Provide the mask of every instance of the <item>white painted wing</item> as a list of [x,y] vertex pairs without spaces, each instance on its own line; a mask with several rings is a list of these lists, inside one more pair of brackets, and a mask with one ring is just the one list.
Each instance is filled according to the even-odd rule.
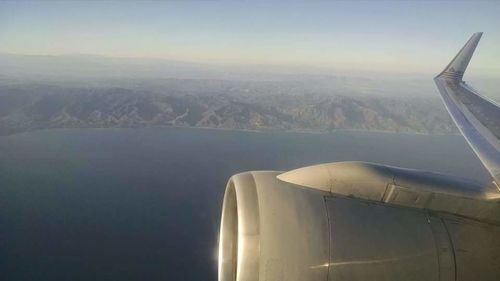
[[497,184],[500,183],[500,108],[498,104],[491,100],[482,96],[469,86],[462,79],[465,71],[476,47],[483,33],[475,33],[445,69],[434,80],[448,110],[459,129],[481,161],[492,176]]

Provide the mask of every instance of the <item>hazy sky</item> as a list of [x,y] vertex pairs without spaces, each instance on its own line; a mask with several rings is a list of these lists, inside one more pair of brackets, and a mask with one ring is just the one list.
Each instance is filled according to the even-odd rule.
[[0,52],[24,54],[93,54],[123,57],[150,57],[213,63],[304,65],[350,69],[431,73],[443,67],[459,49],[473,32],[480,31],[486,32],[471,66],[480,72],[500,73],[500,1],[482,2],[429,2],[405,1],[401,2],[373,1],[366,2],[296,1],[237,2],[233,1],[111,2],[94,1],[88,2],[32,2],[20,1],[10,2],[0,1]]

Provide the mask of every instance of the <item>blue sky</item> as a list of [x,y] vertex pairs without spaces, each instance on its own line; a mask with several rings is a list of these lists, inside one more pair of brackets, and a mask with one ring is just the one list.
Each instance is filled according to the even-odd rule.
[[92,54],[121,57],[150,57],[209,63],[244,64],[302,65],[341,69],[375,71],[431,73],[445,65],[473,32],[484,30],[485,34],[471,66],[484,73],[489,72],[500,73],[500,1],[477,2],[357,1],[346,2],[318,1],[292,1],[241,2],[231,1],[112,2],[92,1],[88,2],[0,1],[0,52],[6,53],[56,55],[73,54]]

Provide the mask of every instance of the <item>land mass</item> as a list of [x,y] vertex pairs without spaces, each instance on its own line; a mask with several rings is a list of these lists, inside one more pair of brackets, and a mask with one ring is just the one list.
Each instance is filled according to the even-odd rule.
[[[456,128],[446,112],[430,77],[380,76],[343,76],[312,69],[282,69],[263,66],[219,66],[149,59],[110,58],[95,56],[43,56],[0,54],[0,136],[39,129],[58,128],[103,128],[157,126],[174,126],[228,129],[324,132],[335,130],[365,130],[440,134],[456,132]],[[485,79],[478,90],[485,93],[496,92],[487,89],[498,89],[498,81]]]
[[157,126],[175,126],[232,129],[326,132],[339,129],[426,133],[448,133],[455,132],[455,128],[438,97],[400,97],[350,96],[339,94],[285,94],[271,87],[266,94],[255,94],[255,89],[239,88],[220,89],[212,91],[200,86],[198,90],[155,92],[145,90],[114,87],[72,87],[34,84],[0,85],[0,134],[5,135],[39,129],[56,128],[103,128]]

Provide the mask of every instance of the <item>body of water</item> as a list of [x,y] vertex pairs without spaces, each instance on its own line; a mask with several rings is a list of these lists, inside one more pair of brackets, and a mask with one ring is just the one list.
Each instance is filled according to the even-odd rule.
[[216,251],[220,209],[226,181],[232,174],[249,170],[286,170],[326,162],[357,160],[369,161],[411,168],[420,168],[483,180],[488,180],[488,175],[462,137],[457,135],[431,136],[422,135],[356,132],[338,132],[329,134],[267,133],[175,128],[145,128],[141,129],[81,129],[47,130],[0,137],[0,280],[149,280],[216,280]]

